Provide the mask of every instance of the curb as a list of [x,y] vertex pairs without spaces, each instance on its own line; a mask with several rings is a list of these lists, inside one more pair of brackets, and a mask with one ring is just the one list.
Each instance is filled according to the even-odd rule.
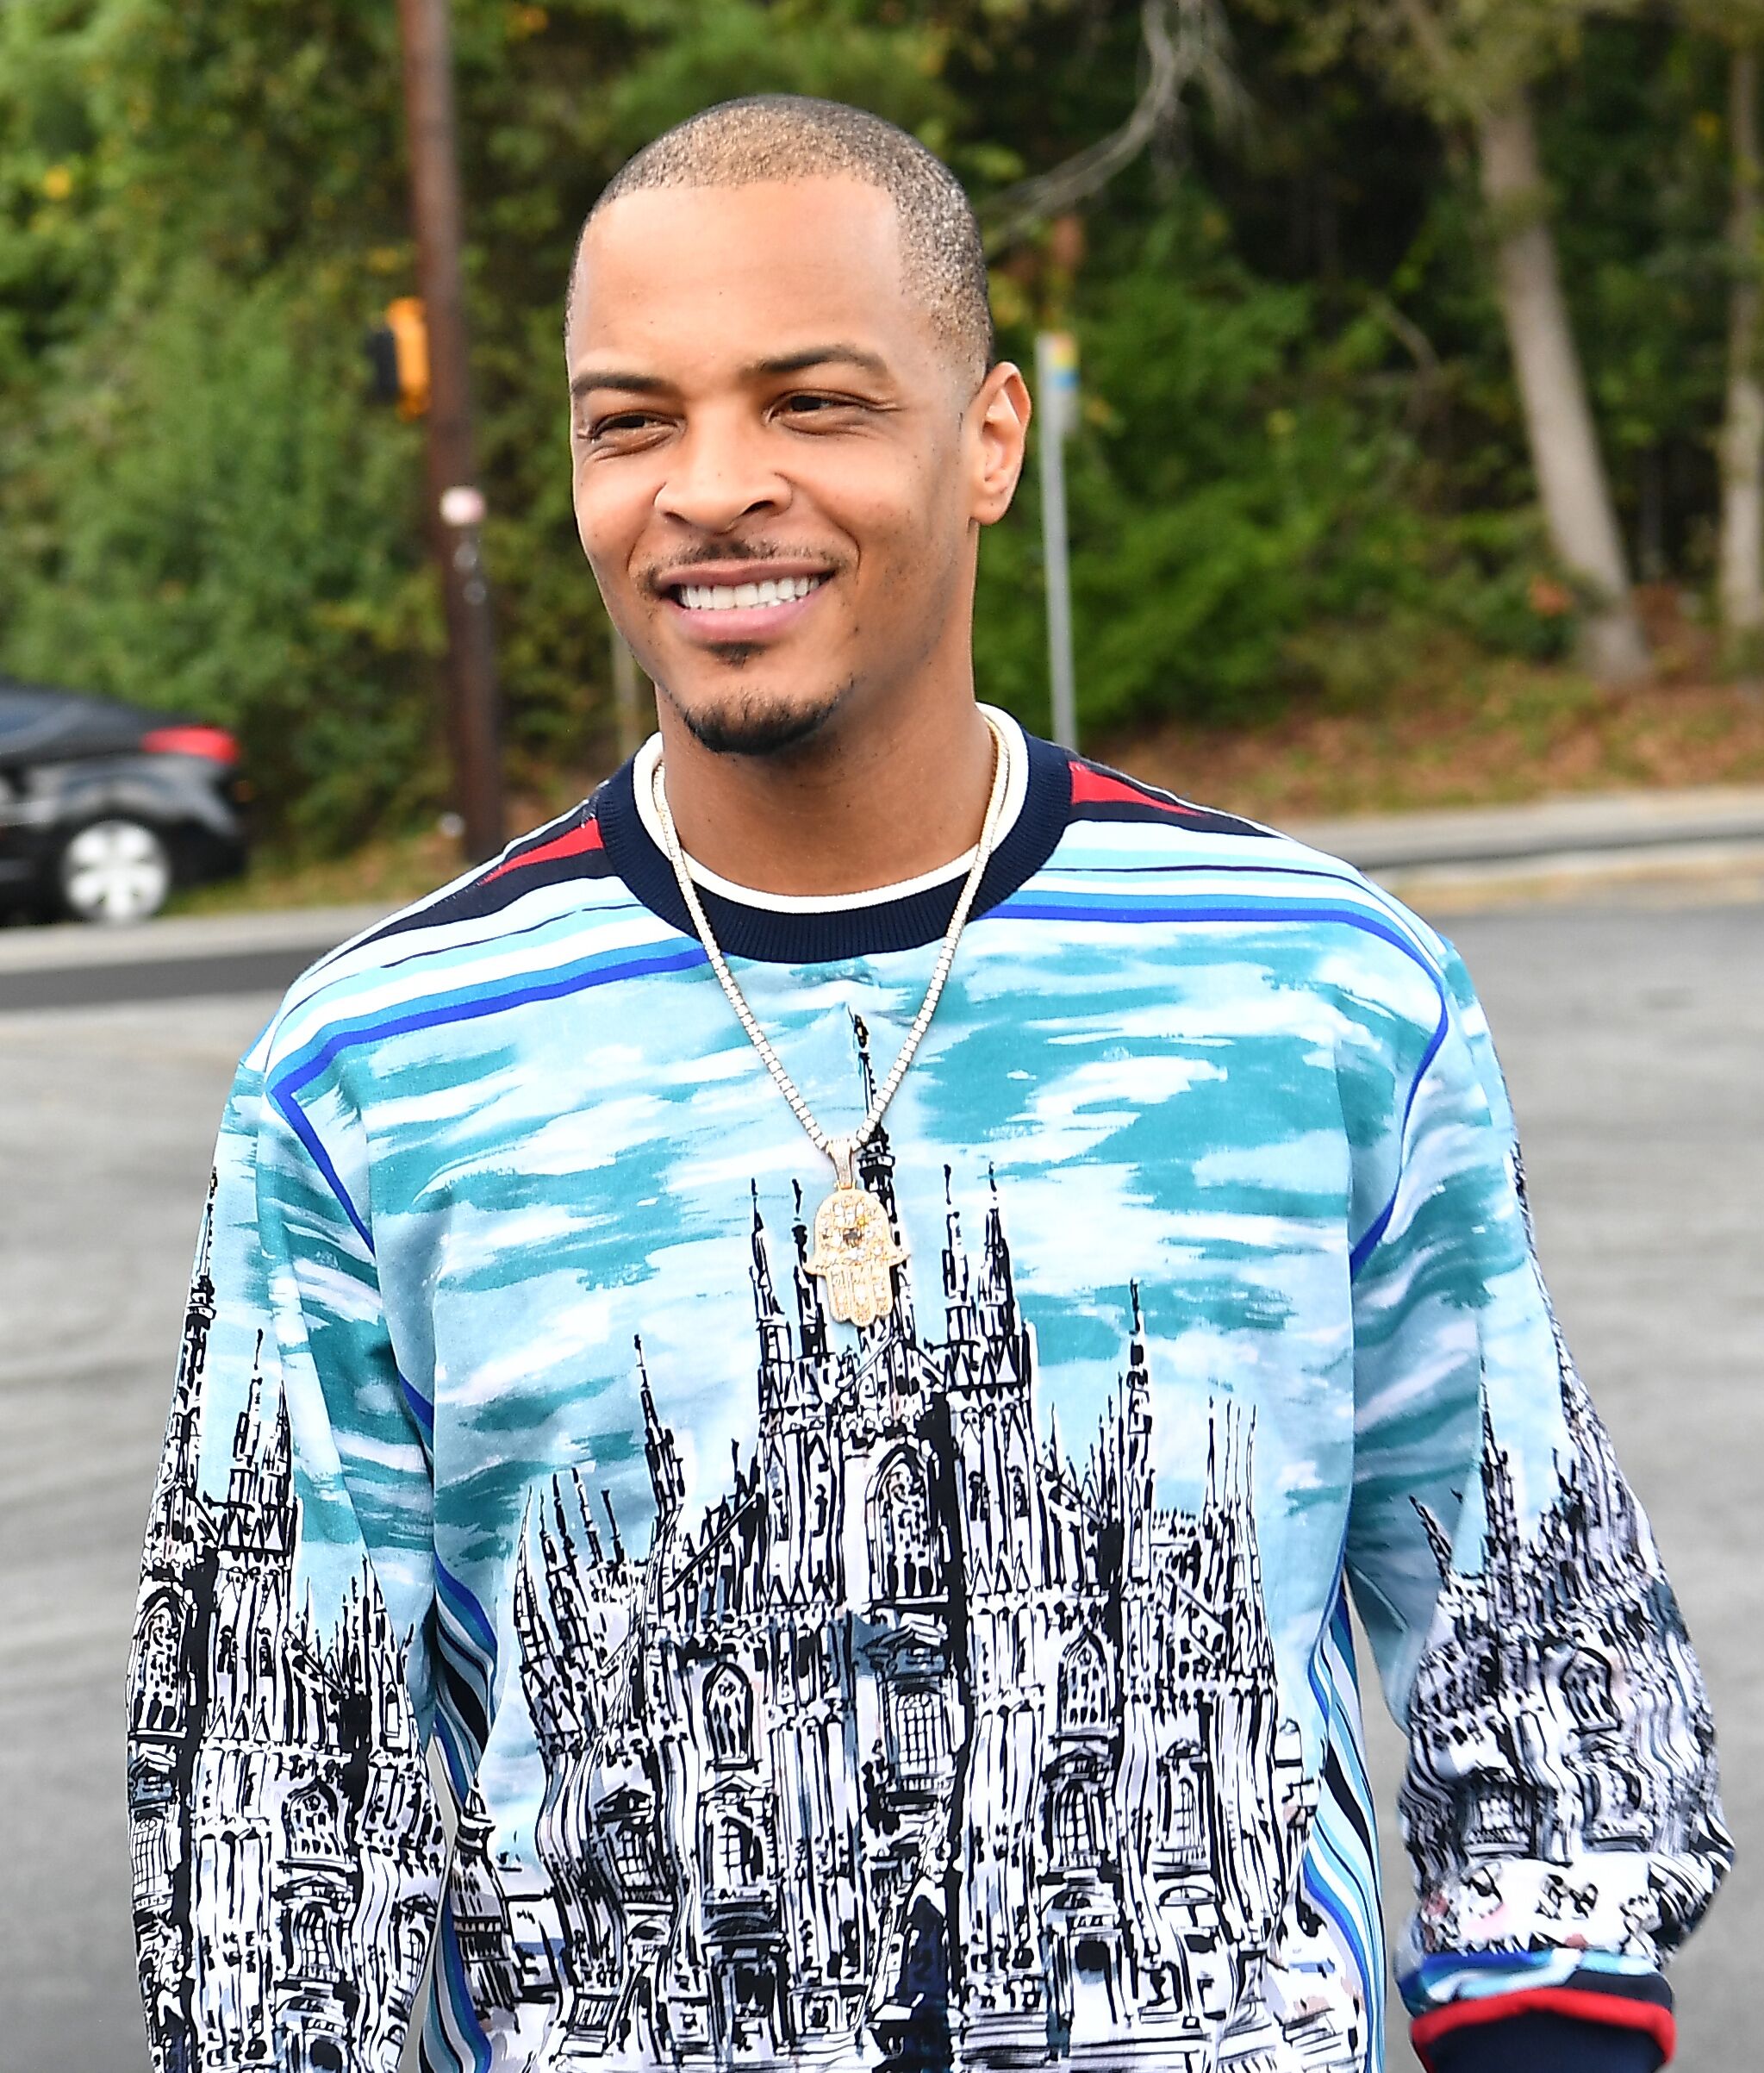
[[[1764,787],[1723,787],[1665,792],[1563,796],[1529,804],[1300,821],[1282,830],[1308,846],[1347,860],[1413,905],[1459,910],[1479,904],[1568,898],[1644,885],[1688,890],[1692,897],[1757,897],[1764,890]],[[0,1011],[281,991],[313,960],[383,917],[390,908],[367,904],[276,912],[180,917],[117,930],[71,924],[0,930]]]
[[204,959],[255,954],[306,952],[308,962],[385,916],[390,906],[363,905],[208,916],[181,916],[120,928],[68,922],[0,929],[0,984],[8,973]]
[[277,996],[316,958],[385,916],[386,906],[361,906],[217,916],[177,917],[134,927],[107,928],[71,923],[0,931],[0,1013],[58,1008],[69,1009],[259,993]]
[[1703,845],[1764,842],[1764,787],[1720,786],[1667,792],[1568,796],[1511,807],[1456,809],[1300,822],[1284,830],[1295,838],[1373,873],[1438,866],[1486,866],[1576,856],[1686,849]]

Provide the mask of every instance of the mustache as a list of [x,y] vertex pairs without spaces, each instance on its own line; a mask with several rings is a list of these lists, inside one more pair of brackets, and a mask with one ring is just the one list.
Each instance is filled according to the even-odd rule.
[[705,544],[647,569],[642,578],[645,586],[654,593],[682,573],[764,562],[789,560],[816,562],[832,574],[838,571],[845,565],[839,558],[813,550],[755,541],[721,540]]

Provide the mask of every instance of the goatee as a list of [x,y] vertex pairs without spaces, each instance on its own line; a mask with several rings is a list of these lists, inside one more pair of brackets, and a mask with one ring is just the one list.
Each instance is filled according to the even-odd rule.
[[812,739],[833,715],[851,687],[848,683],[803,705],[756,693],[700,710],[691,710],[669,695],[684,725],[700,744],[714,753],[762,758],[785,754]]

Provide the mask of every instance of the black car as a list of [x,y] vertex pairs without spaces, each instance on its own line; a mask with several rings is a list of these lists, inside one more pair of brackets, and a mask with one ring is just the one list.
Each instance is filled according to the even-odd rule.
[[241,810],[248,789],[240,773],[238,743],[223,728],[95,696],[0,678],[0,908],[41,917],[122,924],[143,920],[159,910],[174,886],[236,874],[245,865],[246,839]]

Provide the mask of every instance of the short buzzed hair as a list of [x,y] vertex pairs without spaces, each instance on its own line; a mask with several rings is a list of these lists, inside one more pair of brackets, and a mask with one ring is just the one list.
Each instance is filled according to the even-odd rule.
[[965,192],[950,169],[908,133],[881,117],[844,103],[795,95],[766,94],[734,99],[707,109],[659,136],[629,159],[603,190],[583,225],[572,261],[565,315],[566,334],[583,240],[597,215],[626,194],[647,189],[731,186],[844,175],[883,190],[894,202],[899,228],[905,288],[921,303],[938,334],[978,381],[996,359],[986,265],[979,225]]

